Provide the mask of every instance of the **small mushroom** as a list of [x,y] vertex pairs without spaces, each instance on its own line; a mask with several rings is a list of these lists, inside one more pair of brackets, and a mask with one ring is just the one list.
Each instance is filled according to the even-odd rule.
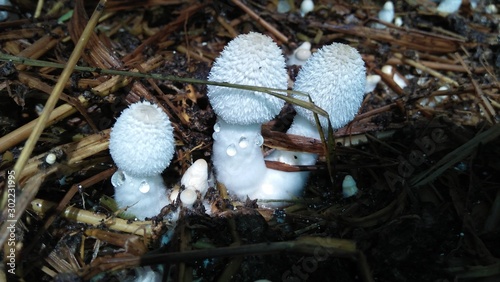
[[442,0],[438,6],[437,9],[438,12],[448,14],[454,13],[458,11],[462,3],[462,0]]
[[118,168],[119,168],[112,177],[112,183],[115,188],[115,199],[119,208],[128,208],[127,211],[140,219],[157,215],[169,202],[161,174],[169,164],[174,154],[175,147],[172,127],[167,115],[156,105],[146,102],[139,102],[131,105],[123,111],[111,130],[109,147],[111,155]]

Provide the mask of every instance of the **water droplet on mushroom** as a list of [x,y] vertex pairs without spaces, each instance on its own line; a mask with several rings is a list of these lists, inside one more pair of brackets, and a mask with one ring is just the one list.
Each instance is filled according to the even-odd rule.
[[144,180],[143,180],[140,185],[139,187],[139,191],[142,193],[148,193],[150,189],[150,187],[148,183]]
[[120,169],[113,174],[111,178],[111,182],[114,188],[121,186],[124,182],[125,182],[126,178],[125,174]]
[[239,147],[244,149],[244,148],[248,147],[249,143],[248,139],[245,137],[241,137],[239,141]]
[[264,140],[263,136],[259,134],[255,139],[255,144],[258,146],[262,146],[264,142]]
[[218,135],[220,135],[216,132],[215,131],[212,135],[213,140],[217,140],[218,139]]
[[234,144],[232,144],[228,146],[226,151],[227,155],[233,157],[231,156],[235,156],[237,152],[236,148]]
[[220,124],[219,123],[215,123],[214,128],[213,126],[214,132],[220,132]]

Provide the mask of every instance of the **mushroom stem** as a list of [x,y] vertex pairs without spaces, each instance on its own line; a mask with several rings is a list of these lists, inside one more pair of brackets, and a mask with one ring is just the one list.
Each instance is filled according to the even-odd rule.
[[251,194],[259,184],[266,170],[265,164],[261,148],[263,141],[260,124],[241,125],[225,123],[220,117],[214,127],[213,141],[213,155],[212,159],[217,176],[219,182],[223,183],[230,192],[241,198]]
[[135,177],[121,170],[117,170],[112,176],[111,181],[115,189],[115,200],[119,208],[126,208],[126,212],[134,215],[139,219],[143,220],[147,217],[151,217],[157,215],[163,207],[169,204],[169,201],[166,195],[167,191],[161,174],[151,175],[153,176]]

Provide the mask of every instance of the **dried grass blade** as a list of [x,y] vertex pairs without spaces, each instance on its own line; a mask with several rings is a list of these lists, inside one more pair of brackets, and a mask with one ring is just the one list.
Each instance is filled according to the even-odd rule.
[[[36,143],[45,127],[51,113],[55,106],[66,83],[70,77],[77,62],[89,38],[89,35],[93,30],[100,16],[104,10],[106,0],[101,0],[97,6],[93,14],[80,39],[76,45],[69,59],[67,64],[44,107],[45,109],[38,121],[26,143],[13,169],[14,173],[21,174],[29,157],[34,149]],[[35,196],[38,189],[34,186],[32,187],[27,185],[29,189],[23,191],[17,204],[16,216],[23,214],[29,203]],[[6,205],[5,201],[8,197],[4,196],[1,205],[2,211]],[[0,244],[3,245],[6,235],[2,235],[0,239]],[[3,192],[7,194],[7,189]]]
[[439,161],[434,165],[425,171],[419,174],[412,178],[409,182],[410,186],[416,187],[419,186],[424,185],[432,181],[438,177],[446,170],[452,166],[456,163],[465,158],[469,155],[481,144],[487,143],[499,137],[500,135],[500,124],[496,124],[484,132],[477,135],[468,142],[464,144],[448,154]]

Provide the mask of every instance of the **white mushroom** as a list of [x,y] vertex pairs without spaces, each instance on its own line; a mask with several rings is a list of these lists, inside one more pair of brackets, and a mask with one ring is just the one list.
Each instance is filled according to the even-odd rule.
[[314,2],[311,0],[303,0],[301,3],[300,8],[300,12],[302,17],[303,17],[308,13],[314,10]]
[[[213,139],[214,139],[212,159],[218,181],[224,184],[231,193],[243,198],[252,191],[261,180],[266,168],[261,150],[263,139],[261,132],[261,125],[275,117],[280,111],[284,104],[283,100],[261,92],[209,85],[207,94],[218,119],[214,127]],[[261,86],[286,90],[287,88],[288,76],[285,67],[285,60],[279,47],[273,42],[271,38],[262,34],[251,32],[251,33],[239,36],[230,42],[216,60],[209,74],[209,81],[224,82],[254,86]]]
[[358,189],[355,181],[351,175],[347,175],[344,179],[342,185],[342,193],[344,198],[347,198],[355,195],[358,191]]
[[307,41],[303,43],[296,49],[295,49],[292,55],[288,56],[287,65],[291,66],[292,65],[303,65],[312,54],[311,51],[311,44]]
[[174,145],[173,129],[167,115],[157,106],[148,102],[138,102],[125,109],[115,123],[111,131],[109,148],[112,157],[119,169],[112,177],[112,183],[115,188],[115,199],[119,208],[128,208],[127,212],[133,214],[140,219],[157,215],[163,207],[169,203],[161,172],[169,165],[174,153],[175,143]]
[[458,11],[462,3],[462,0],[442,0],[438,6],[436,11],[447,14],[454,13]]
[[198,191],[204,196],[209,186],[208,183],[208,166],[207,162],[203,159],[198,159],[188,168],[184,174],[181,179],[181,184],[187,189]]
[[[378,15],[378,19],[383,22],[391,23],[394,19],[395,14],[394,9],[394,5],[391,1],[387,1],[379,12]],[[387,26],[378,23],[374,25],[374,27],[379,29],[383,29]]]
[[[299,72],[293,89],[309,94],[315,105],[327,111],[333,128],[340,128],[352,120],[360,107],[365,91],[366,78],[364,62],[357,50],[347,45],[339,43],[334,43],[323,47],[309,59]],[[262,199],[289,199],[300,195],[308,178],[309,172],[286,172],[269,169],[261,185],[260,189],[251,196]],[[295,106],[297,113],[291,126],[287,133],[318,139],[320,138],[313,114],[310,110],[301,107]],[[266,160],[279,161],[292,165],[312,165],[316,164],[317,154],[276,150],[266,158]],[[321,126],[325,130],[328,125],[327,117],[319,116]],[[308,97],[294,94],[294,98],[308,101]]]

